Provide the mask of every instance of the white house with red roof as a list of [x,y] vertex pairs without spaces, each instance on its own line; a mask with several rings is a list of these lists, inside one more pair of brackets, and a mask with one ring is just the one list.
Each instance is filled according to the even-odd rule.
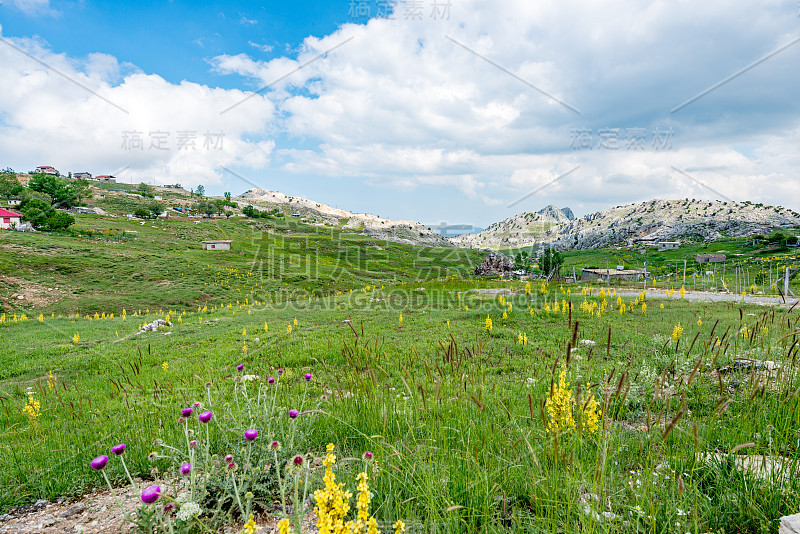
[[17,226],[21,225],[23,216],[22,214],[12,211],[6,209],[0,208],[0,229],[13,229]]
[[39,166],[37,167],[35,172],[37,173],[41,173],[53,175],[56,175],[58,171],[53,167],[48,165],[43,165],[45,166]]

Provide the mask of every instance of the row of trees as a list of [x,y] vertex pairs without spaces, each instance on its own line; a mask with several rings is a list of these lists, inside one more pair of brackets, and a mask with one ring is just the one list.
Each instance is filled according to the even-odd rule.
[[242,209],[242,213],[246,216],[250,218],[266,218],[268,219],[276,217],[284,217],[284,214],[276,208],[268,211],[261,211],[251,205],[249,205]]
[[[564,260],[559,251],[547,247],[539,260],[539,268],[545,277],[552,274],[558,276]],[[522,251],[513,257],[515,269],[520,270],[529,271],[532,258],[527,251]]]

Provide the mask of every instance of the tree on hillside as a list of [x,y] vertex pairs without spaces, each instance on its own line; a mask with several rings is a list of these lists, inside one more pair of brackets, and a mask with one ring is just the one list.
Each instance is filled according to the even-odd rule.
[[204,196],[205,192],[204,187],[203,185],[199,185],[196,190],[196,194],[200,196]]
[[550,248],[545,250],[540,261],[541,270],[548,277],[552,275],[557,276],[563,263],[563,259],[559,252]]
[[258,218],[260,214],[259,210],[251,205],[247,205],[246,207],[242,209],[242,213],[247,217],[252,218]]
[[70,182],[67,186],[71,194],[74,198],[76,204],[78,203],[90,195],[90,185],[87,179],[77,179]]
[[47,219],[56,213],[50,204],[38,198],[29,198],[24,200],[20,205],[19,210],[25,218],[23,219],[37,229],[43,226],[47,223]]
[[0,196],[5,197],[7,201],[10,197],[18,196],[25,188],[17,181],[15,172],[2,171],[0,174]]
[[64,212],[56,212],[52,215],[46,218],[45,226],[51,230],[65,229],[74,224],[75,220],[73,216],[68,213]]
[[522,251],[513,257],[514,263],[514,268],[517,270],[523,270],[527,271],[529,269],[530,259],[528,251]]
[[164,204],[158,201],[152,201],[146,204],[146,208],[152,216],[154,218],[163,213],[166,209]]
[[218,206],[213,202],[204,201],[200,201],[194,206],[199,212],[207,217],[211,217],[216,214],[220,211]]
[[88,193],[88,183],[84,180],[78,180],[79,184],[71,184],[61,177],[40,173],[35,173],[30,181],[28,187],[32,190],[48,194],[52,199],[52,206],[54,207],[67,209],[78,204],[79,197]]

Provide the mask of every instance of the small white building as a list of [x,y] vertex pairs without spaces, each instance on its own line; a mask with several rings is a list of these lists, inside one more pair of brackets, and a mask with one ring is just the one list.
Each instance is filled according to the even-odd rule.
[[666,241],[657,243],[658,251],[670,250],[679,248],[681,243],[678,241]]
[[8,205],[11,206],[16,206],[21,204],[21,200],[17,199],[12,199],[8,200]]
[[18,226],[22,224],[23,215],[19,213],[4,209],[0,208],[0,229],[13,229]]
[[202,250],[231,250],[231,240],[210,240],[206,241],[202,241]]

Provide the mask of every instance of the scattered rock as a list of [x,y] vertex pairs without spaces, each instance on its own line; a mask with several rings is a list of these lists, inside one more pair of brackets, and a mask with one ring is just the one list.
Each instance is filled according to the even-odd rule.
[[800,534],[800,514],[793,514],[795,515],[785,516],[781,517],[780,521],[779,534]]
[[138,333],[141,333],[149,331],[157,331],[160,327],[164,326],[171,327],[173,326],[171,322],[166,321],[163,319],[157,319],[151,323],[143,325]]
[[507,256],[497,253],[492,253],[475,269],[474,274],[483,276],[498,275],[510,275],[513,271],[513,262]]
[[67,519],[81,513],[85,510],[86,506],[85,504],[81,502],[74,505],[63,511],[59,516],[63,519]]

